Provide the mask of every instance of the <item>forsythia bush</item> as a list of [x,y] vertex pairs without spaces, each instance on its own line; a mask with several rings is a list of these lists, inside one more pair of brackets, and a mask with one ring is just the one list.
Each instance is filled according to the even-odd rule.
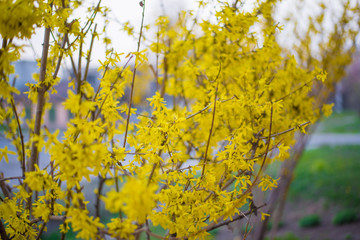
[[[331,106],[316,104],[311,93],[314,86],[320,87],[328,74],[315,66],[311,69],[301,67],[293,56],[284,54],[274,36],[282,27],[271,18],[275,0],[258,1],[252,11],[243,11],[241,2],[211,1],[199,1],[199,11],[212,13],[204,20],[192,12],[182,12],[174,24],[166,16],[160,16],[154,25],[149,27],[143,24],[148,1],[143,0],[139,6],[143,9],[142,22],[138,32],[125,23],[124,29],[138,39],[137,51],[123,54],[110,47],[99,69],[101,77],[97,89],[87,81],[90,60],[97,60],[92,54],[93,43],[102,37],[105,45],[111,45],[103,31],[98,32],[95,24],[98,17],[106,18],[108,10],[101,1],[89,9],[88,17],[80,20],[73,17],[72,12],[84,3],[74,0],[0,0],[0,30],[2,45],[0,51],[0,118],[3,134],[15,148],[15,153],[6,146],[0,149],[2,161],[8,161],[8,153],[17,155],[23,175],[12,179],[1,176],[0,231],[2,239],[39,239],[50,220],[59,220],[63,240],[70,228],[82,239],[100,239],[110,236],[120,239],[135,239],[142,233],[162,239],[204,239],[209,231],[261,210],[261,206],[254,206],[252,191],[258,187],[265,191],[277,187],[277,181],[264,172],[264,166],[278,159],[286,159],[296,131],[306,132],[306,126],[317,121],[321,114],[331,113]],[[32,38],[35,28],[44,28],[43,54],[39,60],[40,73],[33,76],[35,83],[28,83],[27,96],[37,108],[33,118],[25,121],[25,110],[19,111],[14,96],[20,93],[12,84],[13,63],[20,59],[22,48],[12,40]],[[49,131],[43,123],[44,110],[51,108],[50,98],[60,81],[58,74],[65,60],[70,62],[74,75],[68,82],[68,94],[62,105],[73,114],[63,134]],[[134,107],[133,96],[145,83],[156,87],[156,92],[146,99],[147,106],[140,111]],[[95,184],[95,203],[88,203],[83,190],[88,181]],[[46,168],[40,169],[39,151],[50,155],[50,163]],[[168,231],[164,237],[152,232],[149,225],[159,225]],[[24,139],[24,126],[29,129],[30,138]],[[108,222],[102,220],[111,213],[114,217]],[[89,204],[96,205],[96,212],[90,212]],[[143,49],[144,38],[150,44]],[[104,191],[104,184],[112,188],[108,191]],[[151,80],[142,80],[149,75]]]

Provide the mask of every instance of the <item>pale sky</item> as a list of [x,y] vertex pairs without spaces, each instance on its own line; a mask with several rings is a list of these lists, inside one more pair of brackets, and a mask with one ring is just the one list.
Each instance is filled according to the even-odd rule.
[[[139,4],[139,0],[102,0],[102,6],[107,6],[111,9],[111,13],[109,15],[110,21],[108,29],[108,36],[112,41],[113,46],[117,52],[123,52],[126,54],[130,52],[136,51],[137,42],[122,31],[119,30],[125,22],[129,21],[134,27],[134,32],[139,32],[141,20],[142,9]],[[186,10],[195,9],[196,5],[196,0],[146,0],[145,19],[145,24],[152,24],[159,15],[163,14],[164,10],[166,15],[172,16],[176,16],[179,11]],[[34,60],[41,56],[44,29],[36,29],[36,32],[30,41],[16,41],[17,44],[25,44],[24,51],[22,55],[22,59],[27,60]],[[103,60],[105,55],[105,49],[104,45],[101,40],[95,41],[92,56],[92,65],[98,65],[97,59]],[[96,21],[98,23],[97,30],[99,33],[103,26],[104,22],[102,17],[98,17]],[[81,10],[74,13],[76,17],[84,18],[85,14],[84,13],[85,5]],[[96,4],[97,1],[90,0],[92,1],[88,1]]]
[[[126,54],[130,52],[136,51],[137,41],[127,36],[124,32],[120,31],[121,25],[128,21],[134,26],[134,30],[139,33],[142,9],[139,4],[139,0],[102,0],[102,6],[107,6],[112,10],[109,15],[110,21],[108,33],[114,48],[118,52],[122,52]],[[174,18],[182,10],[197,10],[197,0],[146,0],[145,24],[153,24],[159,15],[165,14]],[[314,2],[319,2],[319,0],[289,0],[281,2],[277,14],[280,19],[287,16],[290,11],[293,16],[296,12],[297,18],[302,19],[299,24],[306,27],[307,18],[312,11],[313,15],[318,10],[315,6]],[[31,41],[17,42],[25,45],[24,52],[21,59],[32,60],[40,57],[42,46],[44,29],[37,29]],[[92,56],[92,66],[98,66],[98,59],[103,60],[105,55],[105,49],[104,45],[101,41],[95,41]],[[284,46],[297,40],[291,36],[290,28],[286,28],[280,36],[282,38],[280,41]],[[84,19],[86,6],[74,13],[76,18]],[[329,0],[324,2],[329,5],[334,5],[334,14],[329,14],[330,18],[336,16],[336,4],[337,0]],[[103,18],[97,18],[98,28],[98,32],[101,31],[103,24]],[[97,5],[97,0],[82,1],[87,3],[87,5]],[[304,7],[300,15],[295,8],[300,7]],[[247,0],[246,3],[249,7],[255,0]],[[335,24],[329,19],[330,25]],[[142,43],[143,48],[146,43]],[[283,25],[284,21],[279,23]]]

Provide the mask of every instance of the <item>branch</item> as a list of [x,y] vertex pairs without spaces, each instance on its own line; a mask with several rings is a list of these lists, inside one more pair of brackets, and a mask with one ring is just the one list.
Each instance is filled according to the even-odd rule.
[[[266,150],[265,154],[263,159],[259,170],[255,178],[249,188],[241,195],[236,198],[239,200],[251,192],[257,181],[261,173],[267,157],[269,150],[269,149],[271,138],[272,123],[273,117],[273,104],[274,103],[270,102],[271,103],[270,124],[269,129],[269,133]],[[236,205],[229,210],[228,211],[228,212],[234,210],[232,209],[236,208]]]
[[17,112],[16,107],[14,103],[13,99],[11,99],[11,104],[16,118],[19,131],[21,143],[22,151],[22,159],[21,163],[22,171],[22,176],[24,179],[25,175],[25,155],[24,138],[22,133],[22,129],[21,127],[19,118]]
[[286,95],[272,102],[274,103],[278,102],[286,98],[295,92],[301,89],[306,86],[313,81],[317,79],[315,76],[314,78],[313,78],[309,81],[303,84],[303,85],[296,89],[292,91]]
[[[53,75],[53,79],[55,79],[57,76],[60,69],[62,57],[63,57],[63,51],[61,51],[56,67]],[[65,45],[67,41],[68,37],[68,33],[65,33],[61,47],[61,49],[65,49]]]
[[1,220],[0,221],[0,235],[1,239],[6,240],[8,240],[9,239],[6,232],[5,228]]
[[222,66],[220,61],[220,66],[219,71],[216,77],[215,81],[217,81],[217,84],[216,88],[215,97],[213,113],[212,118],[211,126],[207,143],[205,153],[204,159],[204,163],[200,179],[203,179],[203,175],[204,176],[207,159],[207,154],[210,143],[210,141],[213,129],[214,123],[215,118],[216,106],[218,91],[219,81],[216,80],[218,80],[219,76],[220,75]]
[[[119,78],[121,78],[121,76],[124,70],[127,66],[130,61],[133,57],[132,55],[125,64],[120,72],[119,74],[118,72],[118,79],[115,80],[114,84],[110,87],[110,91],[107,94],[102,102],[102,103],[97,113],[96,114],[94,119],[97,119],[107,98],[111,92],[112,88],[113,89]],[[93,99],[93,101],[95,101],[98,94],[100,90],[100,85],[99,85],[96,93]],[[104,77],[107,69],[106,67],[104,74],[103,75],[103,79]],[[90,113],[89,111],[88,114]]]
[[262,162],[259,170],[253,182],[251,187],[247,189],[250,190],[246,192],[250,192],[253,187],[256,183],[265,163],[269,150],[269,148],[271,140],[272,121],[273,117],[273,104],[271,101],[271,109],[270,118],[269,135],[268,137],[266,151]]
[[[0,187],[2,191],[4,196],[8,198],[11,198],[12,196],[12,194],[10,186],[6,184],[3,180],[3,174],[1,171],[0,176]],[[1,219],[0,221],[1,223]]]
[[16,177],[13,177],[1,178],[0,181],[1,182],[9,180],[20,179],[24,179],[23,175],[22,177],[20,176]]
[[[51,31],[50,27],[49,27],[45,29],[44,40],[42,55],[41,61],[41,65],[39,81],[40,82],[42,87],[38,90],[38,97],[36,113],[35,122],[34,132],[35,136],[40,134],[41,120],[44,106],[45,102],[45,94],[46,90],[45,85],[42,84],[44,83],[46,76],[46,70],[48,55],[49,45],[50,31]],[[30,161],[29,171],[34,171],[35,169],[35,165],[37,161],[38,157],[37,141],[32,142]]]
[[94,40],[96,33],[97,24],[96,24],[93,31],[91,40],[89,52],[87,57],[87,61],[86,64],[85,71],[83,79],[83,81],[86,81],[89,69],[90,62],[91,56],[92,51],[93,47]]
[[[190,115],[185,118],[188,119],[189,119],[203,112],[208,109],[211,105],[211,103],[208,104],[208,105],[199,111]],[[229,101],[235,98],[236,98],[238,97],[234,95],[234,96],[228,99],[220,101],[222,103],[228,102]]]
[[[295,127],[291,128],[281,132],[270,135],[271,139],[273,137],[276,137],[289,132],[299,127],[300,127],[310,124],[310,121],[307,121],[307,122],[300,124]],[[270,137],[268,136],[264,136],[260,137],[260,139],[266,139]]]
[[241,214],[243,215],[239,215],[231,220],[231,219],[224,221],[220,223],[216,224],[212,226],[210,225],[206,227],[203,231],[207,231],[207,232],[215,229],[229,224],[235,221],[242,219],[246,216],[251,214],[251,213],[255,212],[255,210],[259,209],[267,205],[266,204],[266,203],[258,207],[252,209],[244,213]]
[[[243,215],[239,215],[236,217],[235,218],[224,221],[217,224],[214,223],[209,225],[198,232],[194,234],[190,234],[190,236],[196,236],[196,234],[197,234],[204,231],[208,232],[210,231],[229,224],[238,220],[240,220],[247,216],[248,215],[252,214],[254,211],[263,207],[267,205],[265,204],[264,204],[260,206],[252,209],[244,213],[241,214]],[[156,234],[152,232],[148,229],[146,229],[146,232],[153,237],[160,239],[175,240],[186,239],[188,238],[182,237],[183,238],[171,237],[164,237],[160,235]]]
[[189,119],[203,112],[209,108],[211,104],[208,104],[206,107],[197,112],[186,117],[186,119]]
[[[133,73],[131,87],[131,91],[128,106],[128,111],[127,116],[126,127],[124,137],[123,148],[125,148],[127,140],[127,138],[129,123],[130,119],[132,102],[134,87],[135,80],[137,68],[136,64],[137,62],[138,56],[137,54],[135,61],[135,63]],[[144,21],[144,17],[146,4],[146,0],[143,0],[142,3],[143,3],[142,8],[143,8],[142,15],[140,31],[137,48],[137,52],[139,52],[140,48],[142,35],[143,31]]]
[[[82,95],[81,92],[81,83],[82,85],[81,76],[81,68],[82,52],[84,51],[82,51],[84,40],[82,36],[81,36],[79,41],[80,41],[79,51],[78,62],[78,68],[76,77],[77,79],[77,94],[80,94],[80,99],[79,101],[81,102]],[[81,33],[80,35],[82,35]]]
[[[63,216],[49,215],[49,220],[59,221],[63,221],[69,217]],[[34,219],[30,221],[30,225],[43,221],[43,219],[41,218],[37,218],[35,219]]]

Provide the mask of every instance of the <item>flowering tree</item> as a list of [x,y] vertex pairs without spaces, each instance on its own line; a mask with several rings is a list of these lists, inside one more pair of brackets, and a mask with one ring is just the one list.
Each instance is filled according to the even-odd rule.
[[[202,239],[212,230],[259,211],[264,205],[254,205],[252,192],[256,187],[264,191],[277,187],[277,181],[263,171],[265,165],[288,157],[288,151],[294,143],[295,130],[306,132],[306,126],[317,121],[322,112],[328,115],[332,106],[315,104],[311,92],[314,85],[320,86],[326,79],[326,72],[315,67],[305,68],[298,64],[294,56],[284,54],[274,36],[282,27],[273,20],[271,12],[276,0],[259,1],[251,11],[245,11],[240,1],[226,2],[199,1],[199,11],[215,12],[206,19],[201,19],[192,12],[182,12],[175,24],[165,16],[159,17],[149,33],[145,31],[144,20],[147,1],[141,1],[142,21],[136,34],[126,23],[124,28],[138,39],[136,51],[123,55],[114,49],[109,50],[99,69],[101,75],[98,88],[94,88],[87,79],[93,44],[98,37],[104,37],[104,44],[111,44],[106,36],[97,31],[96,18],[106,15],[108,10],[100,1],[90,9],[87,19],[75,19],[72,13],[82,2],[66,0],[41,1],[21,0],[0,0],[0,8],[6,10],[0,17],[0,32],[3,46],[0,51],[1,95],[1,123],[4,135],[17,151],[10,151],[7,145],[1,149],[1,158],[8,162],[8,153],[17,155],[22,171],[22,176],[8,178],[2,175],[0,182],[2,193],[0,201],[0,231],[2,239],[39,239],[50,220],[61,220],[60,231],[64,240],[70,227],[76,232],[78,238],[99,239],[111,236],[120,239],[135,239],[142,233],[162,239]],[[24,122],[24,111],[19,111],[14,96],[20,92],[12,86],[10,75],[15,72],[12,63],[20,59],[22,47],[15,44],[14,39],[31,39],[35,28],[42,28],[44,32],[42,56],[39,60],[40,73],[34,76],[35,83],[29,83],[27,96],[36,106],[36,112],[30,121]],[[52,105],[48,100],[61,80],[58,76],[64,60],[70,61],[74,75],[68,82],[68,95],[62,105],[73,114],[62,137],[58,131],[50,132],[43,122],[44,111]],[[151,74],[156,90],[152,97],[147,98],[148,107],[140,113],[133,105],[133,94],[141,87],[143,74],[139,74],[139,68]],[[95,212],[91,212],[83,190],[86,181],[98,183],[95,193]],[[39,152],[47,152],[50,157],[50,164],[41,170]],[[151,231],[150,224],[160,226],[168,231],[163,237]],[[117,216],[105,223],[102,217],[111,213]],[[29,127],[29,139],[24,139],[23,126]],[[146,49],[141,46],[145,38],[152,43]],[[127,87],[130,91],[125,102],[124,94]],[[103,191],[104,184],[111,186],[111,190]],[[147,59],[152,54],[157,61],[152,62]],[[106,211],[99,211],[102,203]],[[261,211],[261,219],[268,214]],[[164,102],[167,95],[171,100]],[[86,42],[91,42],[86,50]]]
[[[290,12],[289,15],[293,15],[287,19],[287,24],[294,27],[290,31],[292,35],[296,36],[297,42],[289,44],[290,50],[296,55],[299,60],[299,64],[305,68],[314,68],[319,67],[327,73],[327,79],[325,84],[315,86],[312,91],[315,101],[315,105],[319,106],[329,101],[329,96],[333,95],[336,83],[343,79],[346,74],[346,67],[351,64],[353,55],[355,53],[360,24],[359,17],[360,1],[338,0],[340,1],[333,1],[331,5],[325,4],[327,2],[321,1],[310,1],[317,10],[308,16],[308,21],[304,28],[298,27],[301,24],[299,18],[293,17],[296,15]],[[295,169],[309,138],[308,134],[299,134],[297,137],[297,143],[293,146],[290,158],[283,162],[279,176],[281,180],[277,189],[271,193],[267,201],[268,205],[265,211],[272,215],[273,225],[270,236],[274,238],[282,215],[289,188],[292,181]],[[268,218],[257,227],[254,239],[264,239]],[[297,7],[297,13],[307,12],[305,8]],[[316,128],[313,126],[308,130],[310,133]],[[305,5],[306,1],[301,1]]]

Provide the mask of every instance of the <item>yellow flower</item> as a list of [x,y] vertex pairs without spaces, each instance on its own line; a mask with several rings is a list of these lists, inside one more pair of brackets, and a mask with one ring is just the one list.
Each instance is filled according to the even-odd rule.
[[2,149],[0,149],[0,163],[3,158],[4,158],[7,163],[9,162],[8,155],[8,154],[15,155],[16,155],[16,152],[12,151],[10,151],[8,150],[8,146],[6,146]]
[[267,218],[265,217],[269,217],[271,215],[263,212],[261,212],[261,221],[263,221]]
[[332,109],[334,105],[334,103],[330,104],[324,104],[322,108],[322,112],[325,117],[329,117],[332,113]]

